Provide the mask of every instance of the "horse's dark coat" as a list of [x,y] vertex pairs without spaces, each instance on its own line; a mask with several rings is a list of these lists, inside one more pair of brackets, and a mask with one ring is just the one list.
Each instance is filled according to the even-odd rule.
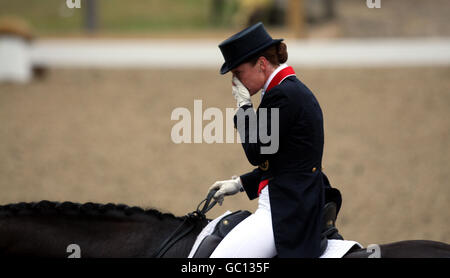
[[[154,209],[145,210],[141,208],[123,205],[108,204],[104,205],[92,203],[80,204],[68,202],[61,203],[45,201],[35,203],[22,203],[0,206],[0,256],[66,257],[70,254],[66,252],[67,245],[76,244],[80,246],[82,257],[150,257],[156,250],[161,242],[179,225],[183,222],[184,217],[177,217],[168,213],[162,213]],[[188,253],[204,223],[200,220],[193,232],[167,252],[166,257],[187,257]]]
[[[151,257],[167,237],[171,233],[184,221],[185,217],[177,217],[169,213],[162,213],[154,209],[144,209],[125,205],[88,203],[82,204],[67,202],[62,203],[45,201],[35,203],[19,203],[0,206],[0,257],[69,257],[67,247],[71,244],[76,244],[80,247],[81,257]],[[440,242],[421,240],[412,240],[380,245],[381,258],[438,257],[450,258],[450,245]],[[205,219],[198,219],[195,229],[168,251],[164,257],[187,257],[190,250],[197,236],[206,223]],[[350,258],[366,258],[372,254],[365,249],[355,249],[348,253],[345,257]]]

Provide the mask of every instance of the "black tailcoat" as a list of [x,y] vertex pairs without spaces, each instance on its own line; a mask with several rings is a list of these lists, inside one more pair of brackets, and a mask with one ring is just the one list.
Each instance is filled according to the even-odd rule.
[[[273,154],[261,154],[260,148],[271,144],[262,144],[259,139],[256,143],[250,143],[249,136],[249,129],[255,128],[259,131],[261,127],[247,124],[243,129],[237,127],[237,116],[248,109],[254,110],[251,106],[245,106],[238,110],[234,118],[235,124],[241,136],[242,144],[246,155],[251,165],[260,166],[251,172],[240,176],[243,186],[249,198],[254,199],[258,197],[258,186],[261,180],[269,178],[269,192],[274,235],[277,252],[279,257],[320,257],[320,249],[321,215],[324,202],[324,193],[326,185],[326,178],[321,169],[324,141],[323,118],[322,112],[318,102],[312,92],[299,80],[295,76],[291,76],[265,93],[256,112],[256,118],[260,115],[261,108],[267,108],[267,119],[269,134],[271,130],[271,108],[279,108],[279,147],[277,152]],[[245,129],[245,135],[241,132]]]

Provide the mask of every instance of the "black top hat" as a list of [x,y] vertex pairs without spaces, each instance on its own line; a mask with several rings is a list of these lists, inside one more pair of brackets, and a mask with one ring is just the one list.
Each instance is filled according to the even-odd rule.
[[269,47],[284,40],[282,39],[273,39],[267,32],[261,22],[260,22],[243,30],[237,33],[221,43],[219,46],[225,61],[220,70],[220,74],[224,74],[231,70],[260,52]]

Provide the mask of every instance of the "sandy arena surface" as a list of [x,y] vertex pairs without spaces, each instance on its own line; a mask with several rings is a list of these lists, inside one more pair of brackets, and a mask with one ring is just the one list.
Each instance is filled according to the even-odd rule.
[[[129,70],[58,69],[50,71],[46,79],[34,81],[26,85],[0,84],[0,204],[41,200],[107,203],[111,202],[155,208],[181,216],[194,209],[213,182],[252,170],[239,144],[174,144],[171,139],[171,130],[176,121],[171,121],[171,112],[178,107],[186,107],[193,113],[194,99],[203,100],[203,110],[209,107],[217,107],[225,113],[225,108],[234,106],[235,102],[231,94],[230,76],[220,76],[216,70]],[[450,67],[429,68],[347,69],[297,69],[298,76],[316,95],[323,109],[325,120],[325,145],[323,166],[333,185],[342,191],[343,205],[337,224],[344,238],[358,241],[364,245],[410,239],[426,239],[450,242],[450,128]],[[256,209],[257,201],[250,202],[244,193],[226,199],[223,205],[212,210],[208,217],[215,217],[227,210]],[[253,101],[259,103],[259,94]]]

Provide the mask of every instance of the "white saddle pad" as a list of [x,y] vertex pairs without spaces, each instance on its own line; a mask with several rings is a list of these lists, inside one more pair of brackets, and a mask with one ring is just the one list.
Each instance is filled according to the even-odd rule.
[[333,240],[328,240],[328,244],[326,249],[322,255],[321,254],[320,258],[342,258],[352,247],[356,245],[362,248],[362,245],[355,241],[345,240],[335,240],[331,239]]
[[[357,245],[362,248],[362,245],[355,241],[345,240],[328,240],[328,245],[325,251],[320,258],[342,258],[353,246]],[[187,258],[192,258],[204,238],[213,233],[215,227],[220,220],[225,216],[231,213],[231,211],[226,211],[225,213],[213,220],[209,222],[198,236]]]

